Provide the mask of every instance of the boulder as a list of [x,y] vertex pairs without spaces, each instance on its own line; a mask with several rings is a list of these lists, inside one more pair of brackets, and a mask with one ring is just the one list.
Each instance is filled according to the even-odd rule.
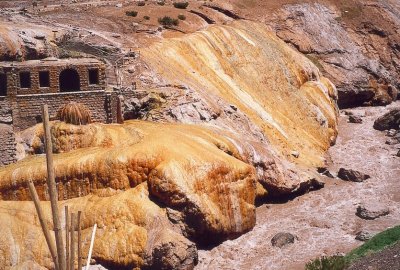
[[384,130],[388,130],[392,129],[399,130],[400,124],[400,108],[396,108],[391,110],[387,113],[375,120],[373,127],[378,130],[382,131]]
[[366,241],[370,240],[375,234],[372,233],[367,231],[361,231],[357,233],[355,239],[361,241],[365,242]]
[[362,173],[358,171],[350,169],[340,168],[338,173],[338,177],[343,180],[347,181],[358,182],[362,182],[370,178],[371,177],[367,174]]
[[395,137],[399,131],[394,129],[390,129],[390,131],[389,129],[386,135],[389,137]]
[[325,176],[330,178],[334,178],[334,176],[332,174],[327,168],[323,167],[318,167],[317,169],[318,173],[319,173]]
[[361,218],[364,219],[369,220],[373,220],[379,218],[379,217],[388,215],[390,213],[390,209],[388,207],[376,205],[371,205],[367,206],[363,205],[359,205],[357,208],[356,215]]
[[271,242],[272,246],[281,248],[289,244],[293,244],[295,242],[296,236],[290,233],[285,232],[281,232],[277,234],[271,239]]
[[362,118],[360,116],[354,115],[350,115],[349,118],[349,122],[352,123],[362,123]]

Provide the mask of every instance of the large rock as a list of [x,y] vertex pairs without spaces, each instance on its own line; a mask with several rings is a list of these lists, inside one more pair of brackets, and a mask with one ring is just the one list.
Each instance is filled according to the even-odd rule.
[[374,125],[373,127],[378,130],[382,130],[380,131],[394,129],[399,130],[400,128],[400,108],[396,108],[394,109],[393,109],[389,112],[375,120]]
[[365,242],[366,241],[370,240],[375,234],[376,233],[372,233],[367,231],[361,231],[357,233],[355,239],[361,241]]
[[290,233],[287,233],[281,232],[277,234],[271,239],[271,243],[273,246],[281,248],[289,244],[293,244],[295,242],[296,236]]
[[370,176],[368,175],[355,170],[350,169],[340,168],[338,173],[338,177],[343,180],[347,181],[358,182],[362,182],[370,178]]
[[373,220],[379,218],[379,217],[388,215],[390,213],[390,209],[387,207],[379,205],[359,205],[357,208],[356,215],[361,218],[364,219],[369,220]]

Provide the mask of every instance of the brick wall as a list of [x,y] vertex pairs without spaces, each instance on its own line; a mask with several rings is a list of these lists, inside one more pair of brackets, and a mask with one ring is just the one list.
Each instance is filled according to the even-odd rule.
[[15,161],[15,154],[16,148],[14,134],[12,125],[12,112],[10,104],[9,99],[5,97],[0,97],[0,165],[6,165]]
[[[60,74],[63,70],[68,69],[72,69],[78,72],[79,76],[80,84],[80,91],[95,91],[100,90],[105,88],[106,83],[105,70],[104,66],[96,64],[88,64],[80,66],[72,65],[48,66],[40,65],[42,66],[31,66],[15,68],[10,72],[7,73],[9,77],[9,81],[12,82],[13,80],[18,95],[38,94],[51,93],[55,93],[60,92],[59,79]],[[20,88],[19,73],[22,72],[29,72],[31,80],[31,88]],[[40,87],[39,82],[39,71],[49,71],[50,83],[50,87]],[[89,85],[89,69],[97,69],[99,73],[99,84]]]
[[16,160],[16,146],[14,134],[13,129],[11,125],[4,124],[0,124],[0,139],[1,137],[0,146],[0,165],[6,165],[12,163]]
[[56,119],[57,112],[60,107],[70,102],[77,102],[85,104],[90,109],[92,118],[93,121],[107,123],[108,113],[111,109],[109,106],[107,99],[107,92],[101,90],[99,91],[92,91],[68,93],[39,94],[33,95],[18,95],[16,98],[16,107],[13,111],[14,128],[18,131],[25,129],[41,122],[41,105],[46,103],[49,107],[49,111],[50,119]]

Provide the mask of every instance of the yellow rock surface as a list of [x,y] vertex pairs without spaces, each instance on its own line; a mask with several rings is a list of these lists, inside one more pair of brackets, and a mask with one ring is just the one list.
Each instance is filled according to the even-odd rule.
[[[196,258],[196,247],[178,232],[174,231],[167,217],[166,212],[148,198],[147,184],[143,183],[135,188],[107,196],[103,194],[91,195],[62,202],[59,206],[61,211],[67,204],[71,212],[83,211],[82,224],[83,254],[87,254],[93,226],[96,222],[98,226],[94,247],[93,258],[98,262],[121,267],[130,267],[130,269],[144,265],[161,264],[160,258],[154,256],[154,252],[164,252],[163,245],[169,246],[167,251],[183,260],[174,260],[174,256],[165,256],[163,264],[171,269],[177,268],[183,265],[193,265]],[[25,261],[33,261],[48,268],[54,267],[32,202],[23,202],[1,201],[0,206],[0,248],[0,269],[5,269],[21,264]],[[43,209],[46,214],[46,222],[52,231],[51,211],[49,202],[42,202]],[[65,222],[61,222],[64,229],[65,229]]]
[[[254,203],[256,191],[256,178],[254,168],[243,161],[234,144],[226,137],[217,134],[206,128],[192,125],[164,124],[136,121],[130,121],[122,125],[113,125],[93,124],[79,127],[57,122],[52,127],[53,140],[56,151],[60,150],[58,146],[74,137],[74,143],[70,145],[73,150],[55,155],[54,160],[56,179],[58,183],[59,197],[65,199],[88,195],[99,189],[110,188],[117,190],[128,190],[144,182],[148,183],[150,194],[171,208],[178,209],[184,214],[181,220],[186,224],[188,232],[195,238],[206,234],[215,236],[215,240],[240,234],[252,228],[255,222],[255,210]],[[31,178],[36,185],[39,195],[43,200],[48,197],[45,184],[46,170],[43,156],[34,156],[26,158],[19,162],[0,169],[0,192],[2,200],[29,200],[30,196],[26,187],[26,181]],[[38,137],[33,141],[40,141],[40,129],[38,125]],[[95,138],[87,140],[89,133]]]
[[229,104],[233,104],[247,115],[263,132],[280,153],[290,159],[290,153],[295,150],[301,154],[297,162],[302,165],[321,165],[324,153],[335,139],[337,134],[336,120],[337,116],[335,88],[327,78],[322,77],[316,66],[308,59],[291,48],[269,31],[263,24],[247,21],[236,21],[228,25],[208,27],[207,30],[187,35],[183,37],[166,39],[140,51],[143,58],[160,77],[174,85],[186,85],[202,95],[212,107],[219,107],[215,98],[221,98]]

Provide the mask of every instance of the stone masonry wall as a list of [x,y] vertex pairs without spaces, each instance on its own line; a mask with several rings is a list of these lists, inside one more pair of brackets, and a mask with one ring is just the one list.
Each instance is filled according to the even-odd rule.
[[[8,73],[9,81],[12,81],[11,75],[12,76],[21,72],[30,72],[31,80],[31,88],[20,88],[19,80],[16,80],[15,86],[17,89],[17,95],[39,94],[50,93],[55,93],[60,92],[59,81],[59,77],[61,72],[66,69],[73,69],[77,71],[79,75],[80,83],[80,91],[95,91],[100,90],[105,88],[105,71],[104,67],[96,64],[92,64],[90,65],[84,65],[80,66],[72,65],[48,66],[35,66],[31,67],[29,66],[16,69]],[[39,71],[49,71],[50,79],[50,87],[40,87],[39,82]],[[97,69],[99,72],[99,83],[94,85],[89,85],[89,69]]]
[[50,120],[56,119],[57,112],[60,107],[70,102],[77,102],[85,104],[90,109],[92,118],[93,121],[107,123],[108,122],[108,113],[111,109],[107,101],[108,97],[107,98],[108,93],[102,90],[98,91],[75,92],[67,93],[42,94],[30,95],[18,95],[16,98],[17,109],[15,107],[13,116],[14,128],[18,131],[28,128],[42,121],[41,116],[41,105],[46,103],[49,107]]
[[0,166],[9,164],[15,161],[15,157],[16,147],[13,129],[12,124],[12,112],[8,98],[4,97],[0,97]]
[[5,165],[12,163],[16,160],[15,155],[16,157],[16,146],[14,134],[13,129],[11,125],[4,124],[0,124],[0,139],[1,137],[0,146],[0,166]]

